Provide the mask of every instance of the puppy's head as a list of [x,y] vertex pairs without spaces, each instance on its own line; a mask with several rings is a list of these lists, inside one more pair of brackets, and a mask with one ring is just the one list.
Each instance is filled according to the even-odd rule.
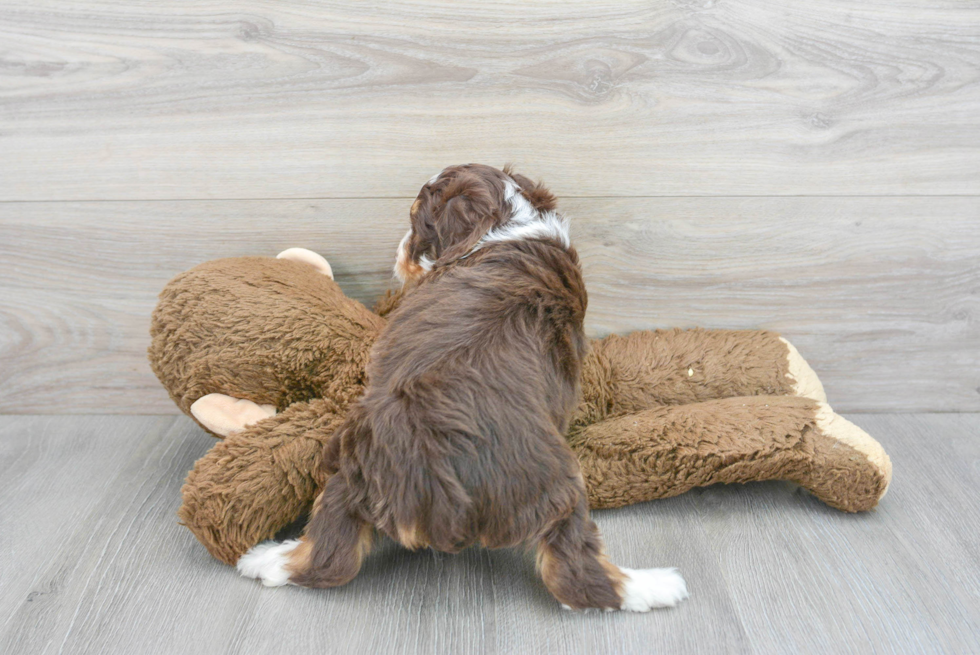
[[507,166],[502,170],[478,164],[447,167],[423,186],[410,211],[411,227],[399,244],[394,273],[404,284],[415,280],[434,267],[444,265],[471,252],[488,232],[512,222],[526,223],[536,220],[542,212],[553,211],[556,205],[555,196],[542,185],[513,172]]

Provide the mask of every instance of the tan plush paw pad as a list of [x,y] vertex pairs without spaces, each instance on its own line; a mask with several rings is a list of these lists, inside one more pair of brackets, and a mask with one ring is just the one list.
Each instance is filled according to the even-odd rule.
[[892,465],[887,454],[878,442],[863,430],[843,417],[835,413],[828,404],[823,402],[818,404],[819,408],[816,417],[817,426],[822,433],[835,439],[847,445],[861,453],[879,470],[884,478],[886,487],[890,484],[892,475]]
[[822,501],[841,510],[853,512],[871,510],[884,496],[892,479],[892,467],[889,457],[879,443],[859,427],[837,414],[825,403],[818,403],[815,418],[815,429],[810,435],[810,441],[814,449],[811,467],[801,482]]
[[816,374],[794,346],[784,338],[780,337],[780,341],[784,343],[787,348],[788,370],[786,375],[791,381],[793,389],[793,395],[810,398],[822,403],[827,403],[827,397],[821,382]]
[[224,436],[240,432],[247,426],[276,414],[276,408],[271,405],[260,405],[245,399],[238,399],[224,394],[214,393],[202,397],[192,404],[190,410],[193,416],[208,429],[217,434]]
[[313,266],[316,270],[334,280],[331,266],[326,259],[317,253],[307,249],[301,248],[290,248],[283,251],[277,255],[277,259],[282,259],[295,261]]

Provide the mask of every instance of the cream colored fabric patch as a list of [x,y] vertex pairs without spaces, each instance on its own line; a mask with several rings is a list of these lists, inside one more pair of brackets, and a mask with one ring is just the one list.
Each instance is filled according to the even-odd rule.
[[222,394],[214,393],[203,396],[192,404],[190,410],[194,417],[212,432],[224,436],[240,432],[247,426],[276,414],[276,408],[271,405],[259,405],[249,400],[235,398]]
[[810,398],[819,402],[826,403],[827,397],[821,382],[816,374],[794,346],[784,338],[779,338],[787,347],[788,370],[787,375],[793,382],[794,395]]
[[866,432],[843,417],[835,413],[827,403],[819,402],[815,420],[820,432],[849,446],[867,457],[869,461],[881,471],[885,480],[886,488],[880,497],[883,498],[892,477],[892,465],[887,454],[879,443]]
[[316,270],[334,280],[331,266],[326,259],[317,253],[307,249],[301,248],[290,248],[277,254],[277,259],[282,259],[295,261],[313,266]]

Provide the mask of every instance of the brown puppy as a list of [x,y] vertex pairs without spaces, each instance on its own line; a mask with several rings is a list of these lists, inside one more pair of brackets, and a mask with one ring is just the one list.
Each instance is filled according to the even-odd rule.
[[448,168],[424,186],[411,211],[412,226],[399,248],[395,273],[412,287],[372,350],[366,391],[324,451],[323,465],[332,474],[317,502],[301,540],[257,546],[239,560],[238,570],[271,586],[290,583],[317,588],[345,584],[357,574],[376,528],[407,547],[453,552],[477,544],[495,548],[536,543],[541,574],[549,591],[566,607],[643,610],[675,604],[687,595],[683,579],[672,568],[637,571],[617,568],[604,556],[601,538],[588,513],[586,491],[577,461],[563,437],[577,400],[580,365],[586,346],[583,323],[587,300],[577,255],[569,240],[567,222],[555,212],[555,199],[546,189],[506,170],[473,165]]

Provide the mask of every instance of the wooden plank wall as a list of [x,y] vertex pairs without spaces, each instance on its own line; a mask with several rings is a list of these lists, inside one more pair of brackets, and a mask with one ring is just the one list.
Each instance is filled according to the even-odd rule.
[[980,2],[907,0],[884,4],[869,0],[562,2],[232,2],[8,0],[0,8],[0,412],[150,413],[175,411],[144,362],[148,320],[158,289],[174,274],[206,259],[308,246],[328,256],[345,291],[368,304],[383,291],[411,200],[424,180],[450,162],[515,163],[521,171],[547,180],[571,215],[590,290],[589,330],[594,334],[671,326],[772,327],[793,340],[822,376],[834,407],[843,411],[980,411]]

